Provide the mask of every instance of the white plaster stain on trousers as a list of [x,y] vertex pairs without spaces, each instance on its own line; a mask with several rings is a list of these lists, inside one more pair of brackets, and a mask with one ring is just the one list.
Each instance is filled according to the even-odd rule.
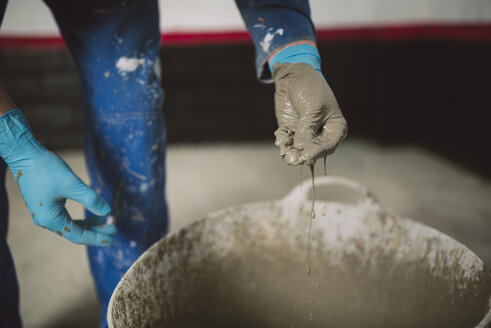
[[261,46],[264,52],[266,52],[268,51],[275,36],[278,35],[282,36],[284,32],[283,28],[280,28],[276,30],[277,31],[271,33],[272,29],[273,28],[270,28],[263,39],[260,43]]
[[155,62],[153,64],[153,71],[154,73],[157,77],[160,82],[161,78],[161,66],[160,59],[157,55]]
[[145,60],[144,58],[140,58],[132,57],[134,58],[125,57],[123,56],[118,59],[116,63],[116,68],[117,68],[120,75],[124,77],[129,73],[134,71],[140,67],[140,66],[145,64]]
[[141,184],[139,189],[141,193],[145,193],[148,190],[149,186],[147,183],[143,183]]

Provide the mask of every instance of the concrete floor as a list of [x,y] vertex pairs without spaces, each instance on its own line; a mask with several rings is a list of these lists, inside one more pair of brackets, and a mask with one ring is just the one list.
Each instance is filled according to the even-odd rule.
[[[358,181],[374,191],[386,209],[401,216],[423,222],[452,236],[469,247],[491,267],[491,181],[482,178],[436,155],[415,147],[383,147],[372,143],[351,139],[343,144],[336,154],[328,158],[328,173],[345,176]],[[270,143],[251,144],[210,144],[171,146],[168,152],[168,185],[167,189],[171,218],[171,229],[176,230],[214,210],[243,203],[281,198],[300,181],[309,178],[309,170],[289,167],[280,160],[277,149]],[[58,236],[37,227],[32,223],[10,174],[6,185],[9,190],[11,219],[9,240],[15,261],[21,288],[21,310],[25,327],[95,327],[97,323],[97,304],[84,247],[73,245]],[[82,151],[76,150],[59,153],[78,175],[87,181]],[[82,217],[82,208],[69,202],[69,210],[74,217]],[[322,164],[318,164],[316,174],[323,174]]]

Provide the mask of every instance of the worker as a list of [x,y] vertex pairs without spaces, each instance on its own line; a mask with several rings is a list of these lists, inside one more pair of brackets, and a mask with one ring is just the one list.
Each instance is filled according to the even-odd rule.
[[[165,197],[165,163],[166,133],[161,108],[164,94],[161,87],[159,54],[160,42],[158,0],[94,0],[80,1],[44,0],[51,10],[79,70],[83,96],[84,116],[84,150],[91,183],[91,189],[73,173],[66,163],[36,140],[23,114],[2,88],[0,92],[0,175],[1,179],[0,204],[0,327],[19,327],[21,322],[18,312],[18,290],[13,262],[6,242],[8,205],[4,187],[5,169],[9,167],[18,186],[34,223],[75,243],[87,245],[89,261],[101,307],[101,327],[105,327],[108,301],[117,283],[132,263],[151,245],[168,232],[168,212]],[[313,164],[317,159],[333,152],[347,133],[347,125],[334,96],[322,74],[308,1],[282,0],[236,0],[237,4],[255,45],[257,78],[264,83],[275,82],[275,110],[279,128],[274,133],[282,157],[290,165]],[[86,210],[86,220],[73,220],[65,208],[66,198],[83,204]]]

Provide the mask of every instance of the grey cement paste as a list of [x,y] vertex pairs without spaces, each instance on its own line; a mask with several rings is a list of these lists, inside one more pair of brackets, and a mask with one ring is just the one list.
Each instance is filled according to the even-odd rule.
[[162,240],[145,253],[120,282],[111,301],[109,314],[112,327],[370,327],[473,327],[481,321],[489,310],[489,302],[491,295],[491,277],[481,261],[468,249],[451,238],[433,229],[413,221],[391,216],[378,208],[363,205],[316,201],[316,218],[313,222],[310,259],[311,273],[307,276],[305,268],[308,226],[311,214],[311,203],[307,200],[298,202],[288,197],[281,201],[252,204],[220,211]]

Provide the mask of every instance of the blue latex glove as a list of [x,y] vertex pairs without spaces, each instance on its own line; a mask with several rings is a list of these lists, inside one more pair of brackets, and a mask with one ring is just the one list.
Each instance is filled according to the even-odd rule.
[[278,128],[275,132],[276,140],[275,145],[280,148],[280,154],[290,166],[302,164],[313,165],[318,158],[324,157],[334,152],[337,147],[345,137],[347,133],[347,124],[340,109],[333,92],[322,75],[319,54],[316,48],[307,44],[303,44],[286,48],[278,52],[269,63],[275,85],[275,111],[278,124]]
[[[0,117],[0,155],[9,167],[18,185],[27,207],[35,224],[52,231],[75,243],[96,246],[110,246],[114,242],[110,235],[116,233],[116,228],[112,225],[106,225],[105,222],[110,211],[110,206],[78,177],[73,172],[62,159],[42,146],[34,137],[20,109],[15,109]],[[65,207],[66,198],[80,203],[96,215],[85,220],[72,220]]]

